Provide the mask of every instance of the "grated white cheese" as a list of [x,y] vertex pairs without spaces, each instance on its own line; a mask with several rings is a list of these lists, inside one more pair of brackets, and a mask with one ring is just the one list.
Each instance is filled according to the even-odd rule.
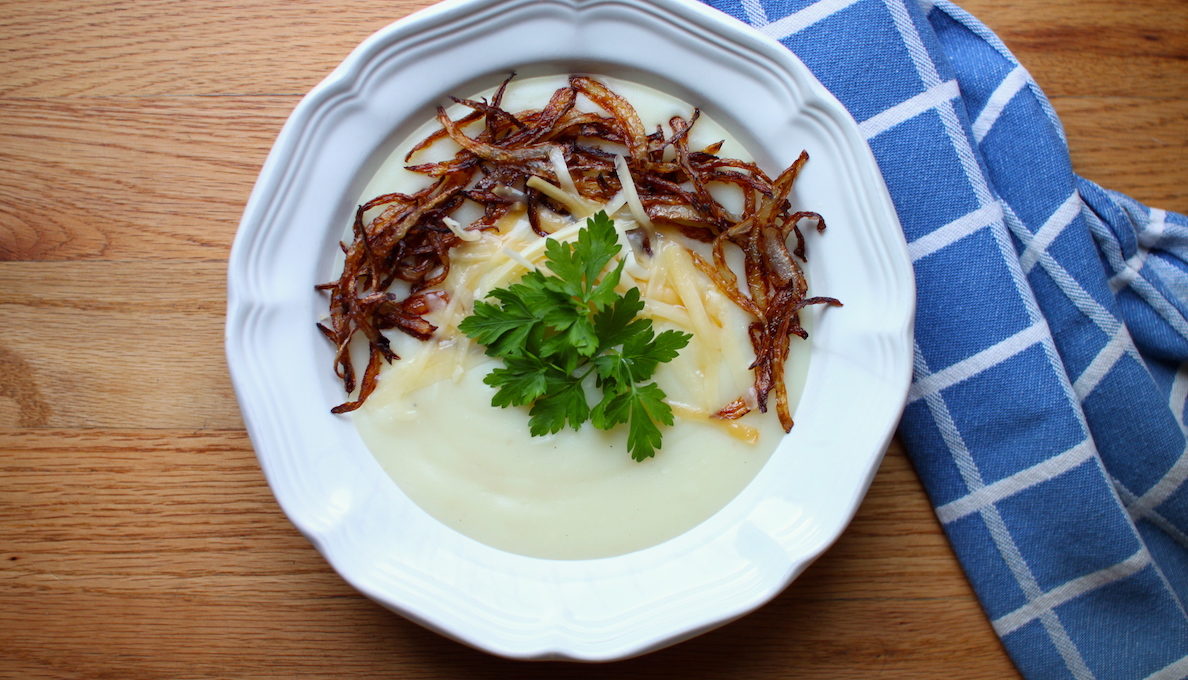
[[616,154],[615,162],[616,172],[622,186],[622,192],[626,198],[627,206],[638,223],[643,226],[650,232],[655,232],[655,227],[646,212],[639,198],[637,190],[624,157]]
[[509,258],[530,270],[534,270],[535,266],[531,261],[519,252],[506,246],[501,248],[501,252]]
[[626,196],[624,191],[620,190],[604,205],[603,209],[609,217],[614,218],[617,212],[626,205]]
[[464,241],[471,242],[478,241],[483,237],[480,231],[464,229],[461,224],[449,216],[442,217],[442,223],[446,225],[457,237]]
[[563,204],[575,218],[583,218],[593,214],[599,206],[573,193],[572,194],[558,187],[539,177],[534,175],[527,180],[526,185]]
[[575,196],[579,195],[578,191],[564,159],[564,155],[561,147],[557,146],[550,147],[548,155],[561,188],[568,193]]

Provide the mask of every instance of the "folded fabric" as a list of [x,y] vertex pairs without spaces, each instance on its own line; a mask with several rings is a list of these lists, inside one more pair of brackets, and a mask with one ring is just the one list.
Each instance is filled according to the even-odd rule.
[[1188,451],[1184,416],[1188,389],[1188,218],[1147,207],[1074,176],[1061,123],[1035,82],[992,32],[946,0],[822,0],[814,2],[708,0],[708,4],[747,22],[790,48],[853,114],[880,164],[908,241],[918,288],[914,381],[899,432],[981,604],[1020,671],[1029,678],[1188,678]]

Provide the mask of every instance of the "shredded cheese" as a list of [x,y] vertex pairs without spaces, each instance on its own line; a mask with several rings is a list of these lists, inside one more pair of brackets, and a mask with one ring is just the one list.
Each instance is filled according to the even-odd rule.
[[626,200],[628,208],[639,224],[643,226],[650,232],[655,232],[655,226],[646,212],[640,199],[633,179],[630,174],[625,158],[621,155],[616,154],[615,161],[616,173],[622,186],[622,192]]
[[705,377],[705,387],[701,394],[703,401],[707,406],[719,398],[717,365],[721,355],[721,351],[718,330],[707,315],[702,297],[702,291],[710,288],[707,281],[698,282],[696,277],[705,278],[703,274],[696,270],[686,250],[682,247],[669,243],[664,248],[665,259],[670,271],[670,279],[679,297],[681,305],[687,310],[695,336],[700,338],[698,359]]
[[519,252],[505,246],[501,248],[500,252],[527,269],[534,270],[535,266],[530,260],[525,257]]
[[[531,260],[539,257],[543,255],[546,243],[546,239],[534,238],[521,250],[517,252],[524,257]],[[584,222],[577,222],[561,229],[549,235],[551,239],[562,242],[570,241],[576,237],[581,228],[585,226]]]
[[548,155],[561,188],[568,193],[574,196],[579,196],[579,193],[565,161],[563,152],[560,146],[552,146],[549,150]]
[[464,229],[461,224],[449,216],[444,216],[441,221],[449,228],[452,233],[462,240],[468,242],[472,242],[480,240],[482,236],[480,231]]
[[676,325],[680,330],[689,331],[693,331],[694,327],[691,317],[685,309],[679,306],[667,304],[649,299],[645,301],[645,306],[644,313],[653,318],[658,319],[662,319]]
[[583,218],[593,214],[599,206],[575,194],[572,194],[535,175],[527,180],[526,185],[563,204],[575,218]]
[[663,265],[658,256],[662,250],[653,257],[652,268],[652,272],[648,282],[646,290],[644,290],[644,298],[649,301],[665,302],[671,304],[676,304],[675,296],[669,295],[667,270]]
[[755,428],[738,421],[714,417],[708,411],[679,402],[669,400],[667,402],[675,414],[683,418],[692,419],[700,419],[723,428],[729,434],[739,440],[752,445],[758,442],[760,432]]
[[[680,415],[712,423],[739,440],[754,443],[759,430],[739,422],[713,417],[718,401],[724,398],[720,388],[745,389],[737,375],[720,375],[724,366],[746,366],[745,348],[721,341],[722,328],[729,323],[724,301],[701,271],[697,270],[685,248],[657,232],[650,233],[655,255],[639,262],[626,233],[646,220],[622,158],[616,160],[616,170],[626,177],[622,190],[600,208],[611,216],[625,206],[631,211],[615,220],[625,270],[619,288],[640,287],[644,297],[644,315],[667,326],[694,334],[694,341],[684,352],[685,366],[670,376],[673,410]],[[515,220],[500,221],[502,235],[465,230],[448,217],[444,224],[468,242],[456,258],[467,266],[461,267],[448,304],[434,315],[434,323],[447,332],[454,331],[477,299],[485,297],[487,291],[507,284],[525,269],[536,269],[544,257],[546,240],[533,233],[521,211]],[[422,360],[407,364],[401,392],[408,394],[438,380],[460,380],[474,359],[470,341],[459,333],[451,343],[441,345],[433,362]],[[571,208],[574,215],[549,235],[556,241],[572,241],[585,224],[578,212],[595,212],[590,201],[535,176],[528,185]],[[572,177],[558,172],[562,185],[572,184]],[[551,155],[553,162],[564,159]]]
[[603,209],[610,217],[614,218],[617,212],[626,205],[627,199],[624,191],[620,190],[604,205]]

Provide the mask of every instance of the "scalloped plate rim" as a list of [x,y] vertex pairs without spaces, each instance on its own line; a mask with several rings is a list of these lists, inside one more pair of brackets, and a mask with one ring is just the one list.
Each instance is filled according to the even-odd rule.
[[[404,18],[370,36],[300,102],[286,122],[262,170],[250,198],[234,242],[228,270],[228,321],[226,331],[227,358],[247,428],[271,489],[287,516],[347,581],[371,599],[449,637],[496,654],[517,658],[559,658],[602,661],[633,656],[694,636],[744,615],[773,598],[835,541],[848,524],[872,480],[882,456],[882,449],[874,454],[862,480],[849,490],[848,511],[836,533],[819,542],[815,550],[785,562],[783,572],[750,600],[720,607],[716,616],[704,616],[679,629],[658,630],[633,644],[608,647],[560,636],[545,644],[516,646],[476,630],[459,629],[427,612],[414,610],[345,566],[351,559],[337,552],[328,533],[315,529],[300,501],[281,486],[271,450],[274,446],[266,417],[254,403],[260,390],[252,382],[260,377],[241,364],[247,335],[242,321],[260,315],[266,305],[251,277],[250,249],[262,246],[262,224],[269,216],[270,200],[287,182],[293,182],[297,171],[283,164],[291,160],[314,135],[311,129],[320,113],[337,99],[364,95],[357,89],[370,61],[393,49],[427,23],[444,26],[483,7],[498,4],[492,0],[448,0]],[[853,141],[857,126],[841,106],[790,51],[732,19],[698,3],[660,0],[650,3],[619,0],[550,0],[550,4],[571,7],[576,14],[598,5],[659,6],[718,30],[721,38],[751,50],[787,69],[787,75],[806,91],[806,101],[844,129]],[[882,204],[874,207],[895,231],[897,238],[891,238],[896,264],[906,263],[906,249],[893,209],[869,148],[861,141],[859,170],[868,173],[873,168]],[[900,324],[891,331],[899,343],[910,349],[915,286],[907,263],[908,279],[902,279]],[[904,360],[890,380],[902,388],[900,400],[889,409],[894,414],[881,430],[882,447],[889,442],[907,393],[911,362]]]

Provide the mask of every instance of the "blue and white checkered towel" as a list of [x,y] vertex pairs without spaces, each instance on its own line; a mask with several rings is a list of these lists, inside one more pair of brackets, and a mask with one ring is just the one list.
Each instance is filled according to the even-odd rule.
[[1018,668],[1029,678],[1188,678],[1188,455],[1184,412],[1188,395],[1188,218],[1143,206],[1074,175],[1060,121],[1034,81],[994,34],[948,0],[740,0],[707,0],[709,4],[749,23],[792,49],[859,121],[885,176],[909,245],[918,287],[914,380],[900,433],[981,603]]

